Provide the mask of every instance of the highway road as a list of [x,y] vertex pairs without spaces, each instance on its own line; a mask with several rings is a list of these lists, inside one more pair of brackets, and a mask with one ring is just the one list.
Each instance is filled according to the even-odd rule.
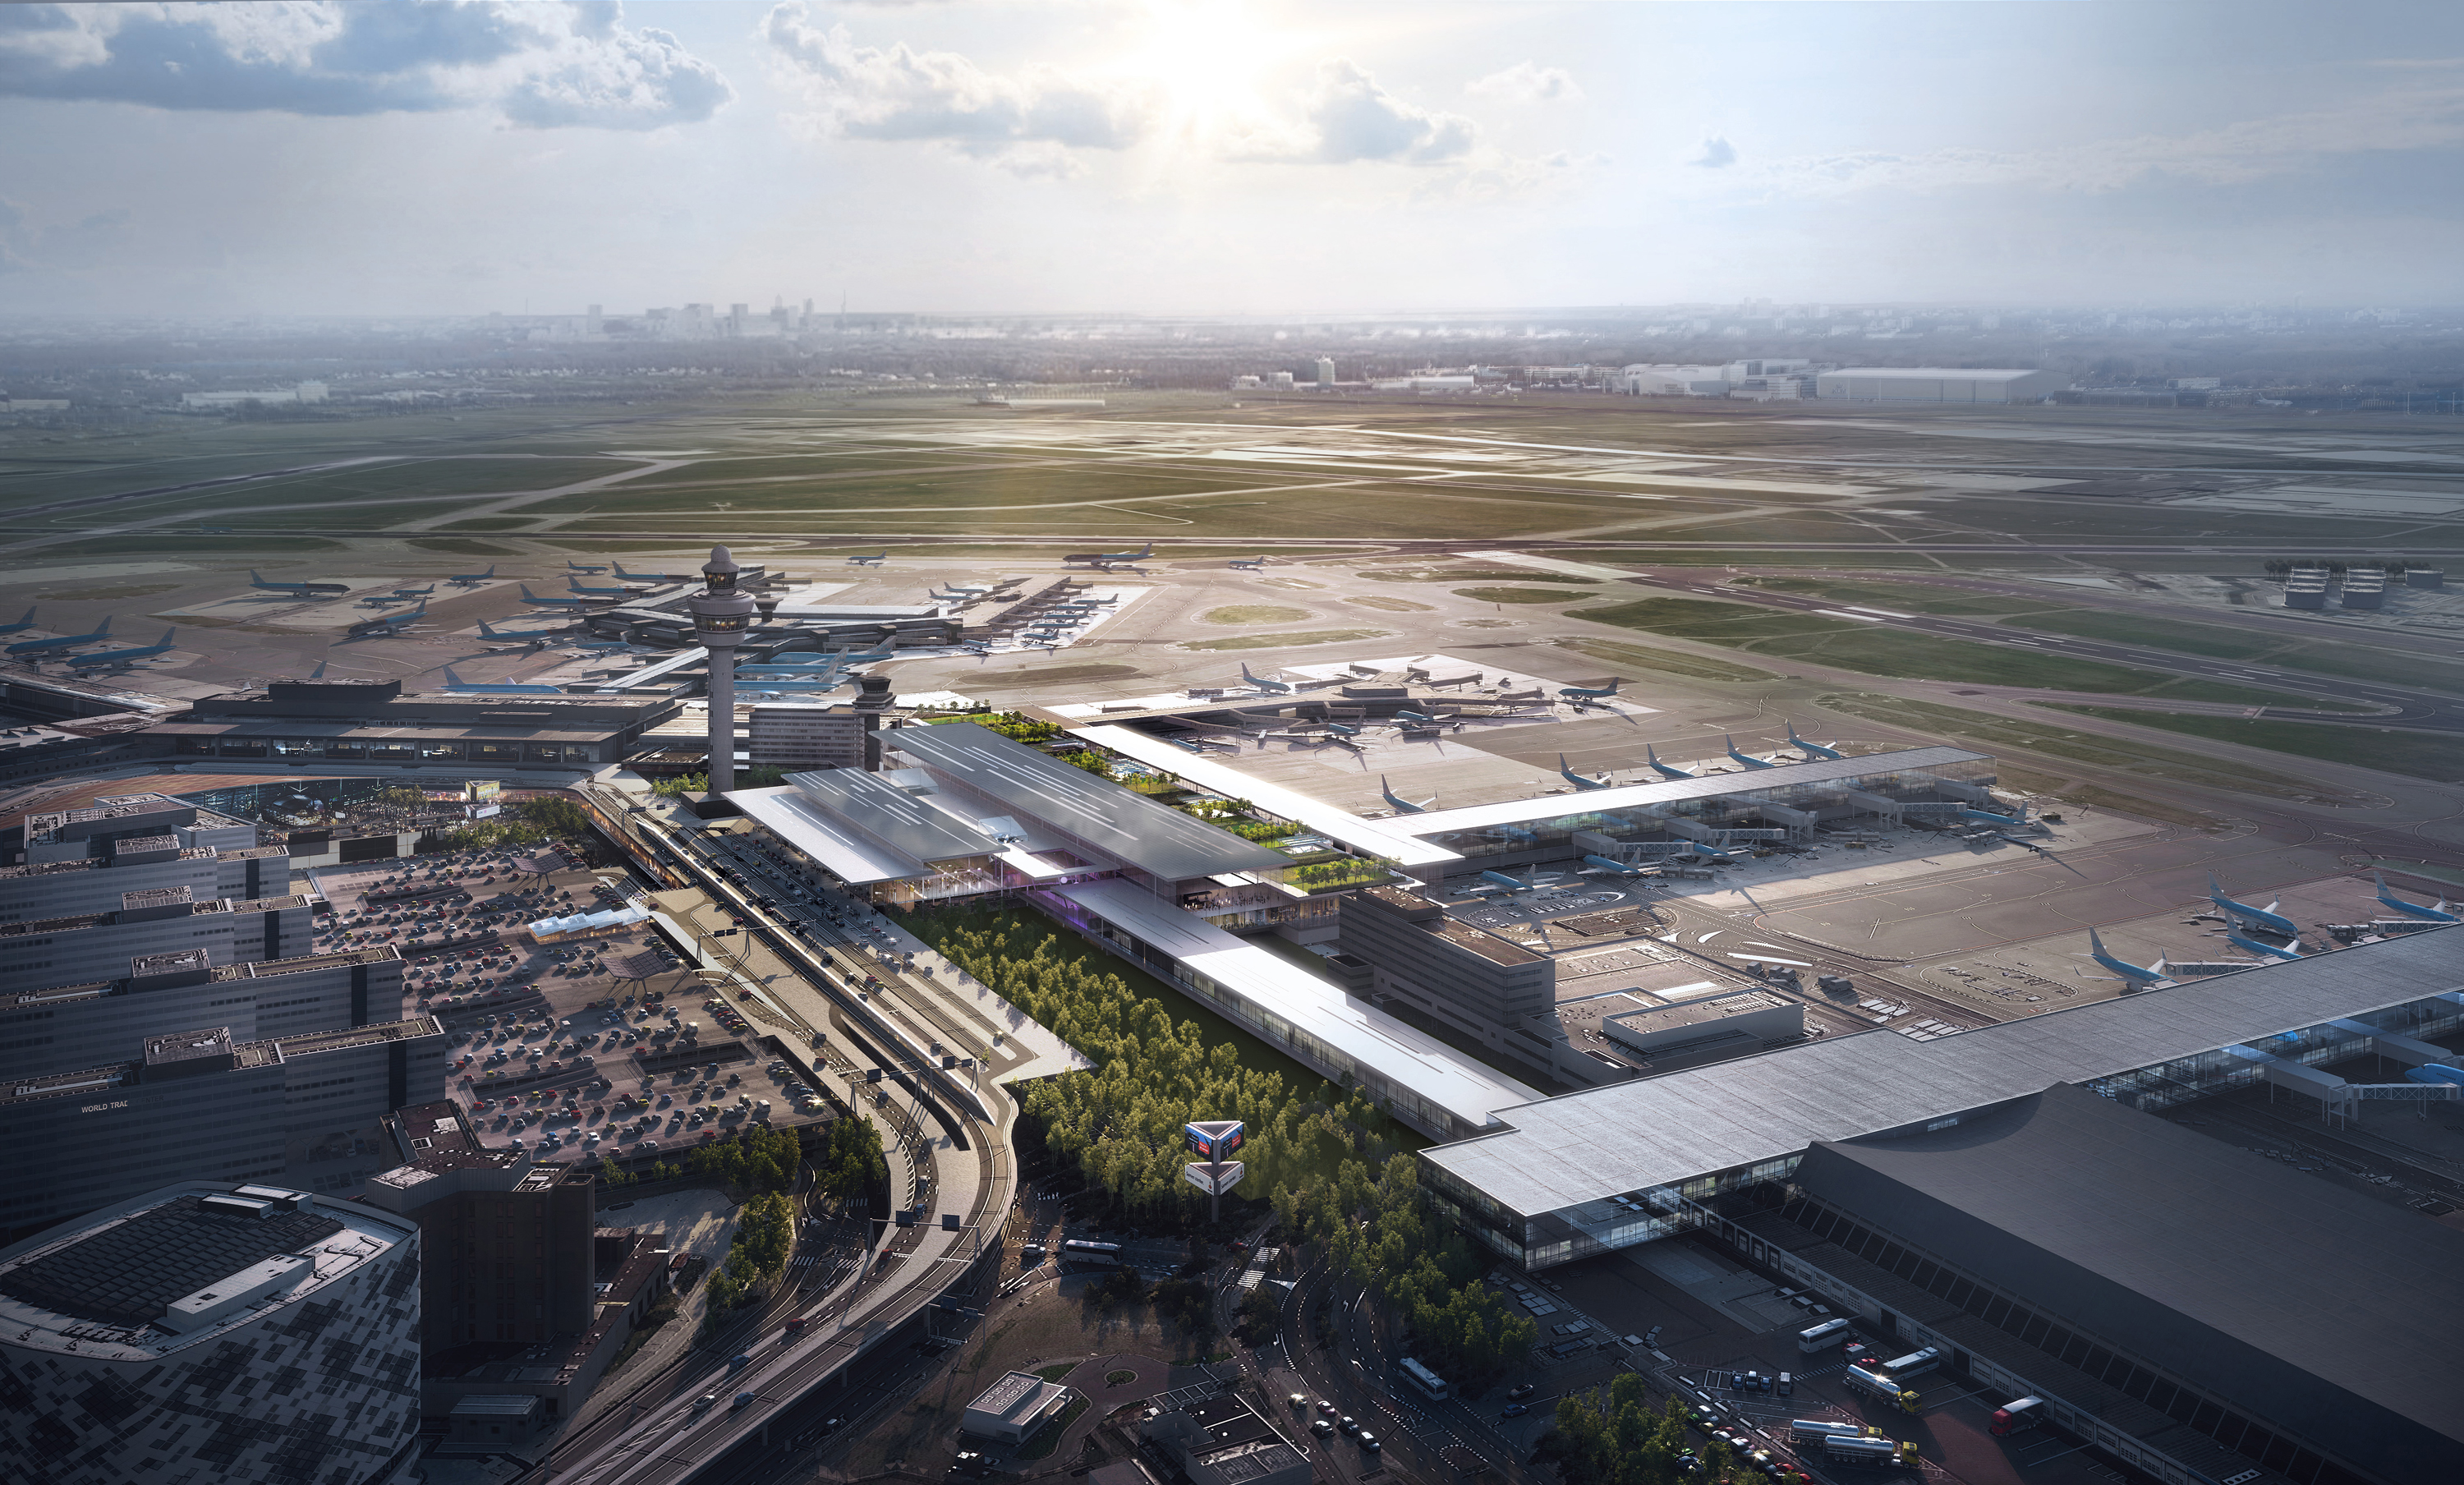
[[[980,1234],[1000,1234],[1015,1196],[1015,1161],[1009,1136],[1016,1107],[1002,1089],[950,1080],[944,1070],[893,1054],[882,1064],[914,1106],[883,1089],[869,1113],[883,1119],[941,1195],[928,1209],[955,1207],[957,1225],[900,1228],[850,1275],[815,1301],[800,1285],[804,1273],[791,1267],[783,1290],[753,1319],[721,1333],[724,1347],[694,1351],[684,1363],[638,1386],[634,1398],[560,1444],[549,1458],[550,1478],[604,1485],[672,1485],[767,1473],[815,1442],[810,1430],[868,1394],[850,1390],[848,1368],[863,1358],[868,1384],[909,1361],[904,1352],[878,1356],[878,1349],[953,1288],[979,1282]],[[724,849],[703,832],[673,830],[651,816],[634,816],[718,904],[759,927],[764,947],[794,964],[829,999],[840,1037],[831,1038],[834,1071],[856,1072],[838,1047],[850,1031],[888,1052],[898,1045],[886,1027],[894,1020],[907,1036],[962,1040],[904,1001],[897,978],[886,976],[879,991],[860,991],[791,935],[771,927],[747,889],[717,875],[713,852]],[[847,1242],[814,1233],[803,1254],[825,1261],[848,1256]],[[823,911],[813,916],[845,948],[859,941]],[[782,1325],[791,1313],[805,1319],[805,1335],[790,1341]]]

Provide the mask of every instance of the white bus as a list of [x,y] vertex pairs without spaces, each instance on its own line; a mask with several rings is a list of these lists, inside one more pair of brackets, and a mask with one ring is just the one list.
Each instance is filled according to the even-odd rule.
[[1442,1401],[1450,1396],[1449,1384],[1413,1358],[1404,1358],[1398,1363],[1398,1369],[1403,1378],[1417,1389],[1433,1401]]
[[1846,1319],[1835,1319],[1800,1331],[1798,1338],[1801,1352],[1812,1354],[1842,1344],[1850,1338],[1851,1324]]

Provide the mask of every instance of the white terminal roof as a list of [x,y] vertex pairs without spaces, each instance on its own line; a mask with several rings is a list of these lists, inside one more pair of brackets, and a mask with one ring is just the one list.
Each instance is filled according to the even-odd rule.
[[2089,1080],[2438,995],[2454,996],[2464,929],[2453,927],[2250,970],[2140,995],[2057,1010],[1924,1043],[1883,1030],[1833,1037],[1693,1070],[1637,1079],[1499,1112],[1510,1129],[1431,1149],[1421,1157],[1516,1213],[1533,1216],[1799,1154],[1816,1141],[1840,1141],[1898,1129],[2041,1091],[2052,1084]]
[[1542,1098],[1537,1091],[1452,1049],[1276,955],[1254,945],[1124,880],[1109,879],[1055,889],[1058,893],[1243,999],[1316,1039],[1474,1128],[1486,1123],[1492,1111]]
[[1339,808],[1177,747],[1166,740],[1115,724],[1069,728],[1073,736],[1149,765],[1163,767],[1201,788],[1247,800],[1267,812],[1297,823],[1346,845],[1408,867],[1460,859],[1459,853],[1414,838],[1404,831],[1402,821],[1367,821]]
[[845,882],[863,885],[932,875],[932,869],[833,822],[815,801],[790,785],[773,787],[731,790],[726,797],[748,814]]
[[1388,828],[1417,836],[1485,829],[1624,809],[1642,809],[1692,800],[1723,798],[1802,786],[1855,787],[1865,778],[1907,770],[1989,761],[1991,755],[1949,746],[1933,746],[1837,759],[1588,790],[1402,816],[1384,823]]

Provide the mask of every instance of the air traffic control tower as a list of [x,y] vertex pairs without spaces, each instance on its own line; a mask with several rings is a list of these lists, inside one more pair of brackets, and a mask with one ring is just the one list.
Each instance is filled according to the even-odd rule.
[[694,641],[708,652],[708,798],[718,800],[734,787],[735,729],[733,681],[736,649],[742,642],[756,609],[755,601],[737,587],[740,569],[724,545],[717,545],[703,569],[705,591],[690,600],[689,609],[694,622]]

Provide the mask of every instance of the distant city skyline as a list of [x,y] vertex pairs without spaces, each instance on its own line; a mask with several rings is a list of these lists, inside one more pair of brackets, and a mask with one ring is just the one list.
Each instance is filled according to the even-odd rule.
[[2464,19],[2450,6],[1560,5],[1328,5],[1205,0],[785,4],[21,7],[0,36],[0,125],[26,142],[0,194],[0,315],[516,315],[742,302],[866,312],[1337,317],[1439,306],[1803,303],[2405,305],[2452,301],[2464,125]]

